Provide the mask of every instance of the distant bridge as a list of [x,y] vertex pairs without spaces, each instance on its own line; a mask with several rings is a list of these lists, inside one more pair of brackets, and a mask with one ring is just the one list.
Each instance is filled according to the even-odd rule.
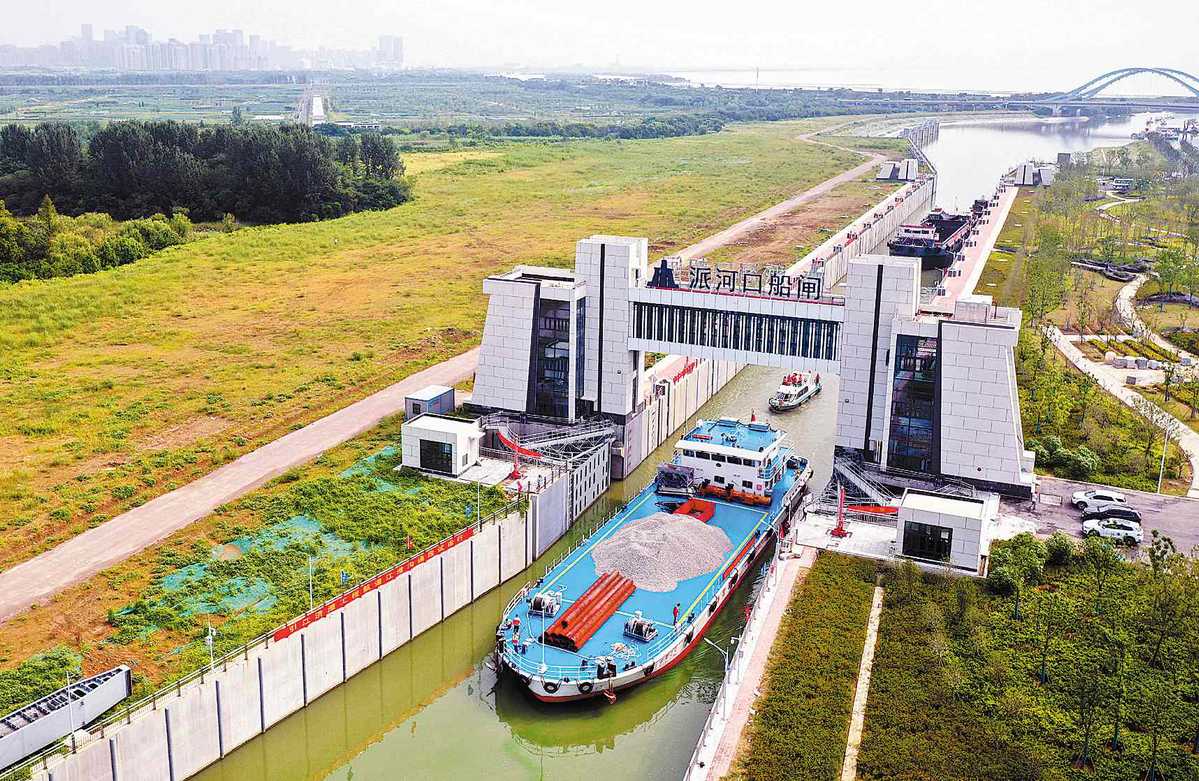
[[[898,98],[887,96],[846,99],[844,103],[866,105],[880,102],[908,104],[914,107],[936,106],[945,109],[969,110],[992,109],[1050,109],[1056,114],[1087,109],[1102,109],[1131,112],[1136,111],[1199,111],[1199,77],[1178,69],[1159,67],[1126,67],[1107,72],[1071,90],[1057,94],[1032,97],[1007,97],[970,94],[935,96],[923,95]],[[1099,94],[1125,78],[1152,73],[1183,87],[1190,95],[1183,97],[1104,97]]]

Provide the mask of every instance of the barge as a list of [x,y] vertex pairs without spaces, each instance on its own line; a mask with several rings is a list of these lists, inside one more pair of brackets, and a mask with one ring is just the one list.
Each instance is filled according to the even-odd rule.
[[920,258],[922,270],[943,269],[949,266],[987,207],[987,200],[975,200],[969,214],[954,214],[939,208],[932,210],[919,225],[901,225],[892,240],[887,243],[890,255]]
[[657,478],[537,581],[523,587],[506,607],[496,634],[496,662],[536,698],[545,702],[562,702],[603,696],[615,702],[616,693],[669,671],[693,650],[754,564],[794,516],[812,473],[808,461],[783,444],[786,435],[766,423],[724,419],[701,422],[676,443],[674,459],[660,467]]

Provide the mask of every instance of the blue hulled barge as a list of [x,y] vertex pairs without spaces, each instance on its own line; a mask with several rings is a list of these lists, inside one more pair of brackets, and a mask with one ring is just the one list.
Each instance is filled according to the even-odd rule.
[[722,419],[702,422],[677,442],[672,462],[660,465],[656,479],[537,581],[524,586],[507,606],[497,633],[496,652],[499,662],[541,701],[558,702],[605,696],[614,701],[615,693],[672,669],[696,646],[753,565],[796,514],[811,474],[809,462],[784,445],[784,434],[766,423]]

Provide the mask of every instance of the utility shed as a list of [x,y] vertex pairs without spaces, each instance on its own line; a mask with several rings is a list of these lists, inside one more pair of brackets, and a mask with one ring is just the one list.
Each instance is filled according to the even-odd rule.
[[405,397],[405,420],[409,420],[426,413],[443,414],[452,413],[455,408],[455,394],[453,388],[440,385],[430,385]]
[[906,489],[899,507],[898,534],[902,555],[926,561],[947,562],[954,568],[981,573],[984,559],[988,554],[992,530],[998,511],[998,498],[997,494],[983,493],[969,497]]
[[455,477],[479,461],[479,450],[483,432],[476,421],[426,413],[404,423],[402,427],[402,465],[409,467]]

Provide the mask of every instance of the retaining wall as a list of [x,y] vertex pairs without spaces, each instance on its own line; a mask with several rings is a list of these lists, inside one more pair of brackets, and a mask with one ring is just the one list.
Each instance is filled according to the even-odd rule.
[[885,198],[848,226],[835,234],[787,270],[787,275],[800,276],[812,273],[822,273],[826,291],[846,276],[849,261],[862,255],[871,253],[883,246],[901,224],[919,221],[933,206],[936,188],[936,175],[925,175],[916,181],[904,186],[900,191]]
[[[278,722],[321,697],[443,619],[526,569],[535,557],[534,547],[546,544],[546,534],[537,539],[530,514],[514,514],[476,530],[474,535],[278,641],[269,640],[217,663],[217,668],[129,713],[125,718],[78,744],[78,751],[36,769],[32,778],[55,781],[183,781]],[[325,736],[344,743],[348,736]],[[472,643],[462,644],[469,656]]]

